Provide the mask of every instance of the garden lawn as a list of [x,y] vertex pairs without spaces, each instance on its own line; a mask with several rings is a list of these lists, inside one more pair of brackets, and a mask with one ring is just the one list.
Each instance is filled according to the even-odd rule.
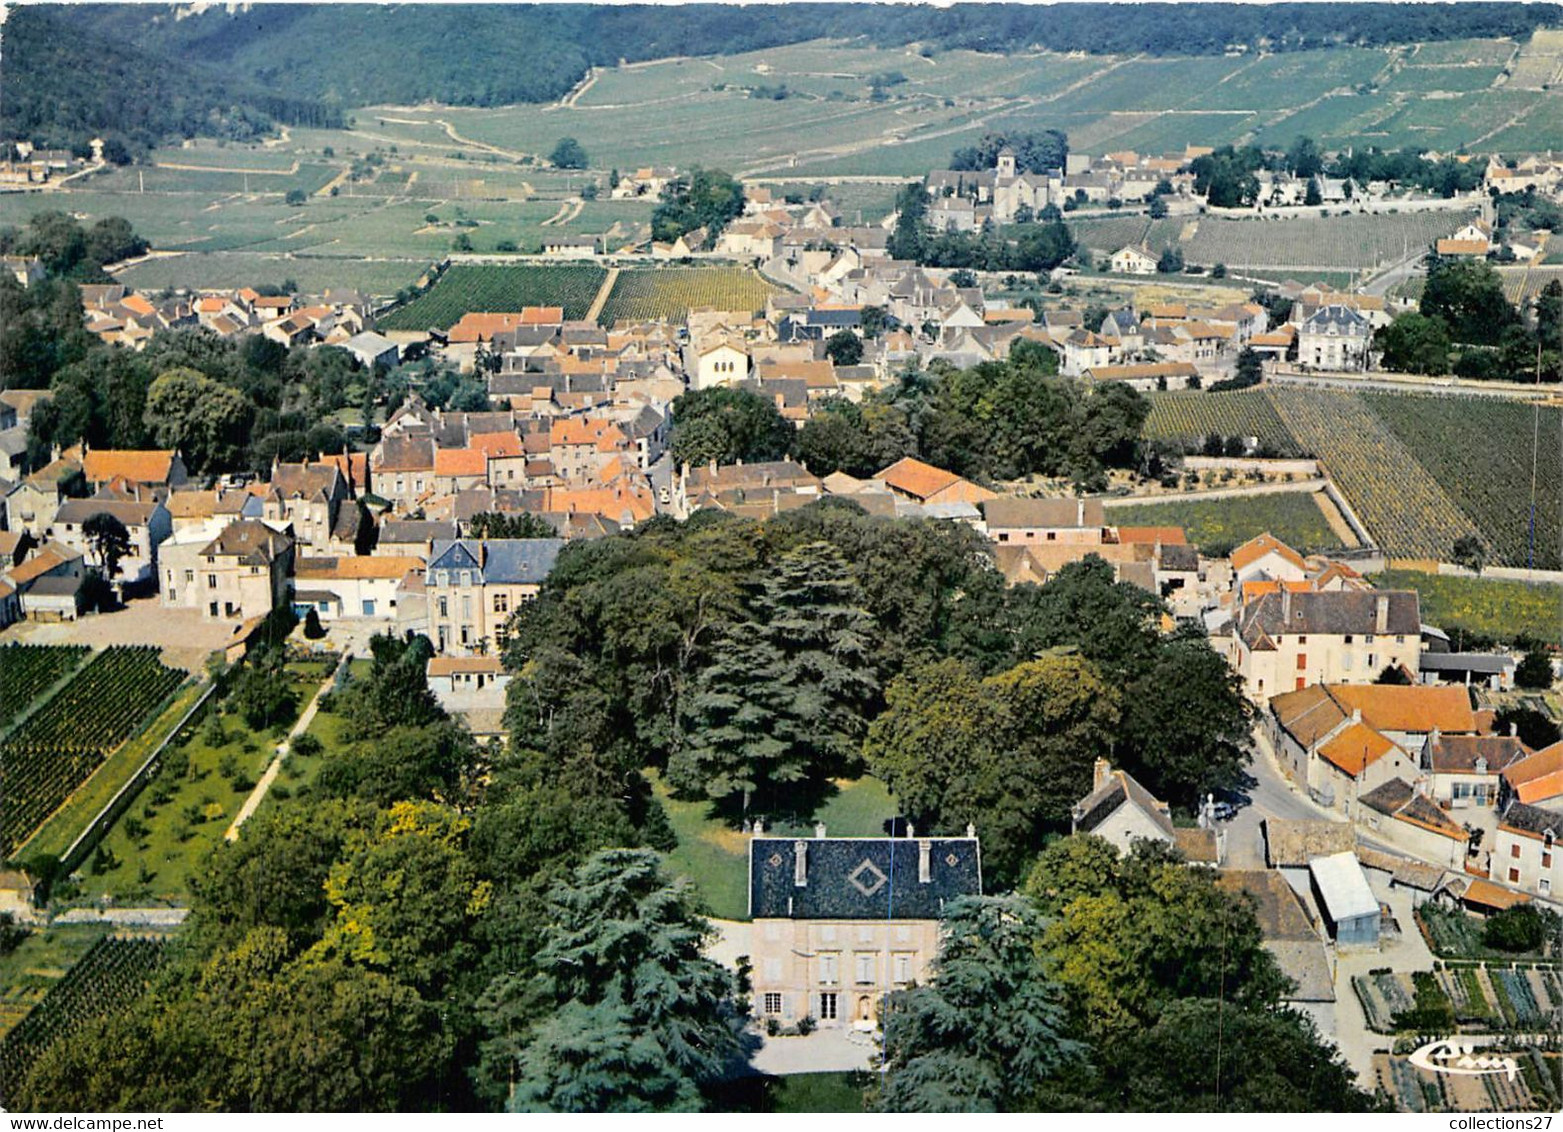
[[[183,903],[189,900],[191,884],[274,755],[276,745],[292,723],[263,733],[251,732],[237,716],[225,711],[220,717],[225,740],[215,744],[207,722],[212,713],[209,707],[183,744],[171,746],[164,756],[163,766],[80,868],[80,894],[95,899],[107,896],[121,904],[149,901]],[[324,677],[325,661],[290,662],[301,711]],[[299,760],[301,765],[321,760]]]
[[1408,570],[1390,570],[1374,577],[1375,585],[1387,589],[1415,589],[1420,595],[1421,619],[1450,633],[1459,648],[1458,629],[1506,641],[1526,633],[1558,644],[1563,636],[1563,586],[1543,583],[1533,584],[1498,578],[1431,574]]
[[42,931],[35,931],[13,951],[0,957],[0,1039],[19,1022],[96,942],[112,931],[110,924],[93,923],[57,925]]
[[[667,857],[671,870],[692,880],[705,898],[712,916],[722,919],[748,920],[747,836],[712,815],[710,802],[674,799],[658,771],[646,771],[656,797],[661,802],[680,843]],[[885,836],[884,824],[896,814],[894,799],[882,782],[868,776],[855,780],[837,780],[837,791],[806,823],[780,824],[772,831],[780,835],[812,836],[814,820],[825,822],[830,836]]]
[[864,1111],[864,1090],[853,1073],[835,1072],[791,1075],[779,1078],[769,1092],[773,1112],[780,1113],[844,1113]]
[[1113,525],[1166,525],[1183,527],[1190,543],[1209,556],[1221,556],[1257,535],[1268,532],[1304,554],[1339,547],[1340,542],[1331,529],[1312,492],[1302,491],[1207,500],[1191,499],[1163,503],[1111,506],[1106,512]]

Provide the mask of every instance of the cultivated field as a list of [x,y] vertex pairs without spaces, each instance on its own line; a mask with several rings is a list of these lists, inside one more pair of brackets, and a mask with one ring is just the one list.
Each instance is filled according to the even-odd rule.
[[682,320],[691,309],[707,308],[725,311],[757,311],[763,309],[769,296],[779,289],[751,271],[733,268],[655,268],[623,271],[618,277],[598,319],[605,326],[612,326],[619,322],[658,319]]
[[1150,395],[1151,411],[1145,426],[1145,433],[1149,438],[1174,442],[1187,451],[1197,452],[1209,436],[1256,438],[1261,448],[1277,456],[1298,456],[1303,454],[1291,432],[1281,420],[1267,394],[1259,389],[1232,392],[1210,393],[1199,391],[1158,393]]
[[[1378,544],[1395,558],[1449,561],[1454,540],[1471,533],[1482,537],[1496,565],[1560,568],[1560,528],[1563,524],[1563,458],[1558,447],[1563,411],[1493,398],[1343,391],[1273,386],[1263,390],[1224,394],[1186,393],[1154,394],[1146,433],[1196,452],[1210,434],[1255,436],[1278,453],[1317,456]],[[1534,551],[1531,538],[1532,449],[1536,454]]]
[[1205,265],[1216,264],[1281,272],[1300,269],[1359,270],[1380,268],[1425,251],[1436,239],[1450,235],[1471,217],[1465,213],[1445,211],[1370,215],[1361,214],[1269,220],[1251,219],[1200,218],[1193,226],[1192,235],[1179,242],[1188,261]]
[[146,646],[115,646],[98,653],[0,743],[0,789],[6,801],[0,816],[0,856],[8,855],[91,775],[116,747],[132,736],[184,680],[185,673],[162,665],[157,648]]
[[448,268],[425,294],[377,319],[381,330],[406,330],[447,329],[470,311],[515,312],[530,306],[563,306],[566,319],[583,319],[607,274],[598,267],[456,264]]
[[1111,507],[1107,515],[1115,525],[1170,525],[1183,527],[1190,541],[1205,555],[1221,556],[1255,536],[1269,532],[1296,549],[1308,553],[1338,548],[1342,542],[1332,531],[1317,501],[1317,492],[1300,491],[1209,500],[1190,499],[1173,502]]
[[1505,641],[1525,634],[1563,645],[1563,585],[1527,583],[1499,578],[1431,574],[1417,571],[1391,570],[1375,576],[1374,582],[1383,588],[1415,588],[1421,596],[1421,618],[1452,635],[1457,651],[1464,643],[1456,636],[1462,630]]

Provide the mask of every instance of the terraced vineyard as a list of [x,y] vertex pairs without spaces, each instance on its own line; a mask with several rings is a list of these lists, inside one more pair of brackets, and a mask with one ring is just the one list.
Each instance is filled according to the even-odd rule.
[[185,673],[162,665],[157,648],[149,646],[114,646],[101,651],[0,745],[0,794],[6,801],[0,813],[0,856],[8,855],[93,772],[114,749],[131,736],[185,679]]
[[154,937],[106,937],[98,941],[0,1043],[0,1105],[14,1106],[16,1092],[29,1069],[52,1044],[73,1034],[93,1019],[125,1007],[139,995],[164,955],[162,939]]
[[[1302,446],[1316,455],[1380,546],[1394,556],[1449,561],[1454,540],[1474,532],[1477,525],[1460,510],[1447,491],[1421,468],[1414,453],[1355,393],[1273,386],[1268,392],[1277,411]],[[1442,442],[1452,445],[1463,443],[1457,432]]]
[[1186,451],[1197,452],[1210,435],[1256,437],[1261,447],[1279,456],[1293,457],[1306,455],[1263,390],[1241,390],[1230,392],[1177,391],[1150,394],[1151,408],[1144,432],[1150,438],[1178,443]]
[[691,309],[708,308],[725,311],[757,311],[763,309],[769,296],[779,289],[752,271],[734,268],[658,268],[624,271],[619,276],[599,317],[599,322],[610,327],[619,322],[664,319],[677,321],[685,318]]
[[586,315],[607,273],[598,267],[456,264],[449,267],[426,293],[378,319],[379,330],[422,330],[434,327],[447,330],[469,312],[517,312],[528,306],[563,306],[566,319],[579,320]]
[[91,651],[87,646],[43,646],[12,643],[0,648],[0,731],[8,727],[32,702],[78,666]]
[[1412,450],[1428,473],[1473,521],[1495,558],[1512,565],[1528,565],[1531,560],[1530,528],[1533,439],[1536,445],[1534,566],[1545,569],[1559,569],[1560,536],[1563,532],[1563,453],[1560,449],[1563,411],[1496,399],[1400,395],[1364,392],[1365,404]]

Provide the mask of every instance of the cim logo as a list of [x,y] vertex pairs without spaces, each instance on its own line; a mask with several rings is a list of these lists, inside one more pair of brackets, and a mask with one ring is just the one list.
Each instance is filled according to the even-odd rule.
[[1453,1040],[1440,1040],[1420,1047],[1409,1056],[1411,1065],[1436,1073],[1452,1075],[1486,1075],[1505,1074],[1511,1082],[1518,1076],[1518,1065],[1513,1058],[1506,1056],[1491,1057],[1474,1055],[1474,1046]]

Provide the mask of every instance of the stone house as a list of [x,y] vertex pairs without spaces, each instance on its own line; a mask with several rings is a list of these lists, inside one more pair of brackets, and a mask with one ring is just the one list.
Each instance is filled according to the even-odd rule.
[[790,1025],[808,1017],[824,1028],[875,1029],[881,1000],[888,993],[925,981],[939,947],[940,921],[946,907],[957,898],[982,894],[980,846],[970,826],[966,837],[830,838],[821,824],[812,838],[767,837],[758,823],[749,844],[748,910],[752,919],[753,1007],[758,1017]]
[[425,579],[430,635],[440,653],[460,656],[498,654],[505,644],[510,615],[538,593],[565,542],[561,539],[438,540],[433,545]]
[[287,601],[294,558],[294,541],[289,533],[275,530],[258,520],[244,519],[230,524],[214,540],[166,541],[160,549],[159,566],[162,602],[165,606],[197,609],[208,619],[245,621],[266,615]]

